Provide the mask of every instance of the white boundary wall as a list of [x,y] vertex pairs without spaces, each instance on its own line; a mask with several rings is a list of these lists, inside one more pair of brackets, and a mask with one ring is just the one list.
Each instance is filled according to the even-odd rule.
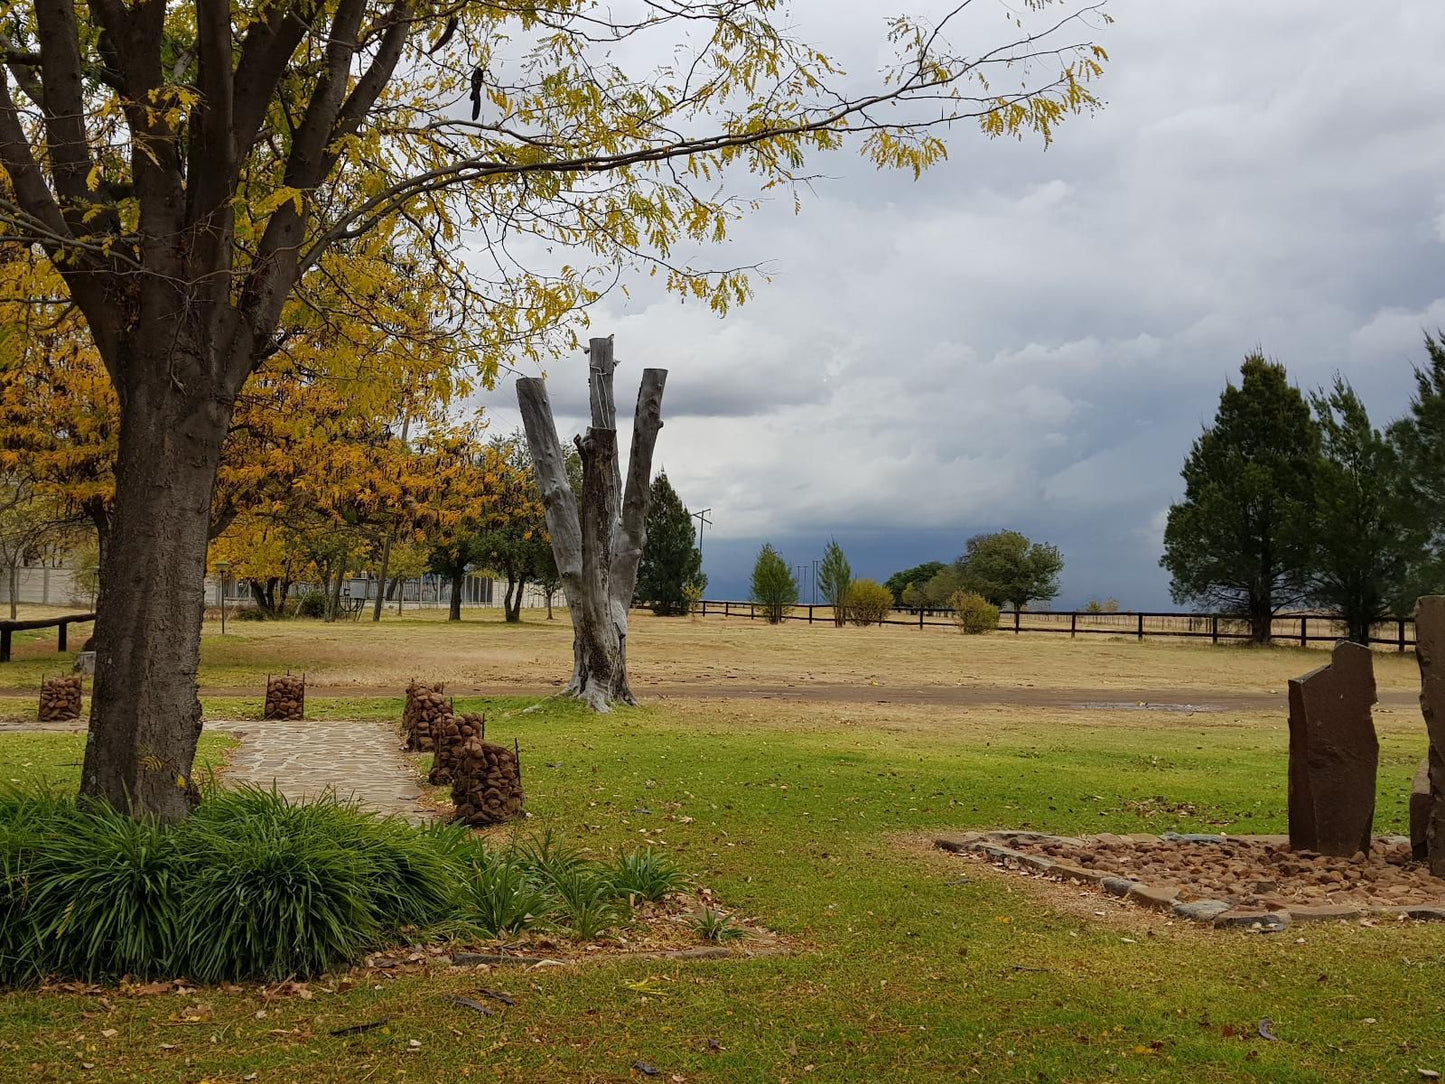
[[[18,570],[17,602],[24,603],[89,608],[93,601],[88,592],[81,589],[77,583],[77,571],[69,568],[35,567],[23,567]],[[0,604],[8,604],[10,600],[10,576],[8,570],[0,569]]]

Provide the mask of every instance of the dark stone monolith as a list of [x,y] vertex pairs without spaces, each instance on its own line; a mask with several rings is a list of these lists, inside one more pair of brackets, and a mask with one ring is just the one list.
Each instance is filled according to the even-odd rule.
[[1370,710],[1377,697],[1370,649],[1355,643],[1342,641],[1334,647],[1330,664],[1288,682],[1290,743],[1288,816],[1291,848],[1344,857],[1370,851],[1379,749]]
[[[1420,702],[1429,740],[1428,762],[1428,798],[1422,800],[1423,837],[1431,874],[1445,877],[1445,596],[1425,596],[1418,599],[1415,623],[1416,631],[1416,654],[1421,676]],[[1415,833],[1412,815],[1412,838]]]
[[1420,764],[1413,781],[1409,804],[1410,837],[1413,857],[1416,861],[1424,861],[1428,855],[1427,837],[1429,814],[1431,803],[1429,773],[1429,757],[1427,756]]

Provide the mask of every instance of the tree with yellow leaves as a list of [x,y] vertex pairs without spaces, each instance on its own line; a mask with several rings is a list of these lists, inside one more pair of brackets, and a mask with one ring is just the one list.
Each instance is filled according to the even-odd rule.
[[[190,771],[202,719],[197,693],[202,588],[214,482],[238,397],[250,376],[282,347],[288,301],[350,292],[329,289],[352,261],[439,264],[459,286],[442,324],[489,327],[481,374],[547,349],[540,336],[632,261],[650,259],[671,288],[723,310],[749,293],[743,273],[707,274],[673,258],[678,246],[718,240],[747,205],[722,188],[751,173],[762,187],[796,184],[809,154],[853,143],[875,165],[915,174],[944,157],[946,126],[972,120],[989,136],[1041,133],[1096,103],[1088,87],[1104,60],[1091,19],[1102,5],[1026,0],[1013,40],[952,44],[971,8],[962,3],[934,21],[894,18],[885,27],[897,58],[875,83],[845,83],[830,58],[791,36],[775,0],[677,0],[602,8],[589,0],[474,4],[397,0],[38,0],[8,6],[0,87],[0,162],[11,183],[0,217],[9,238],[45,252],[80,310],[121,403],[114,511],[104,563],[95,691],[81,789],[120,808],[177,820],[190,810]],[[508,242],[521,237],[578,255],[549,277],[518,265]],[[644,40],[668,59],[651,72],[624,72],[616,59]],[[463,248],[475,239],[487,258],[468,262]],[[364,294],[350,312],[365,320]]]

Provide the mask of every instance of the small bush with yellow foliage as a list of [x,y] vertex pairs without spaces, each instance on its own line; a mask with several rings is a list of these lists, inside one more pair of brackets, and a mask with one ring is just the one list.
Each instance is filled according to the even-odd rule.
[[893,606],[893,596],[889,590],[871,579],[852,580],[848,588],[846,598],[846,609],[848,620],[856,626],[866,626],[872,624],[882,624]]
[[955,613],[955,621],[962,633],[974,635],[997,629],[1000,613],[1000,609],[978,594],[965,591],[958,591],[949,599],[949,604]]

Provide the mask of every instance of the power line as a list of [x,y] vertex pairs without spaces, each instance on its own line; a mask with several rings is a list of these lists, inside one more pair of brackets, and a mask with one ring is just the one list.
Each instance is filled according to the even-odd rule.
[[711,510],[710,506],[695,513],[691,513],[691,517],[698,520],[697,539],[697,547],[700,556],[702,552],[702,543],[704,527],[712,525],[712,521],[708,516]]

